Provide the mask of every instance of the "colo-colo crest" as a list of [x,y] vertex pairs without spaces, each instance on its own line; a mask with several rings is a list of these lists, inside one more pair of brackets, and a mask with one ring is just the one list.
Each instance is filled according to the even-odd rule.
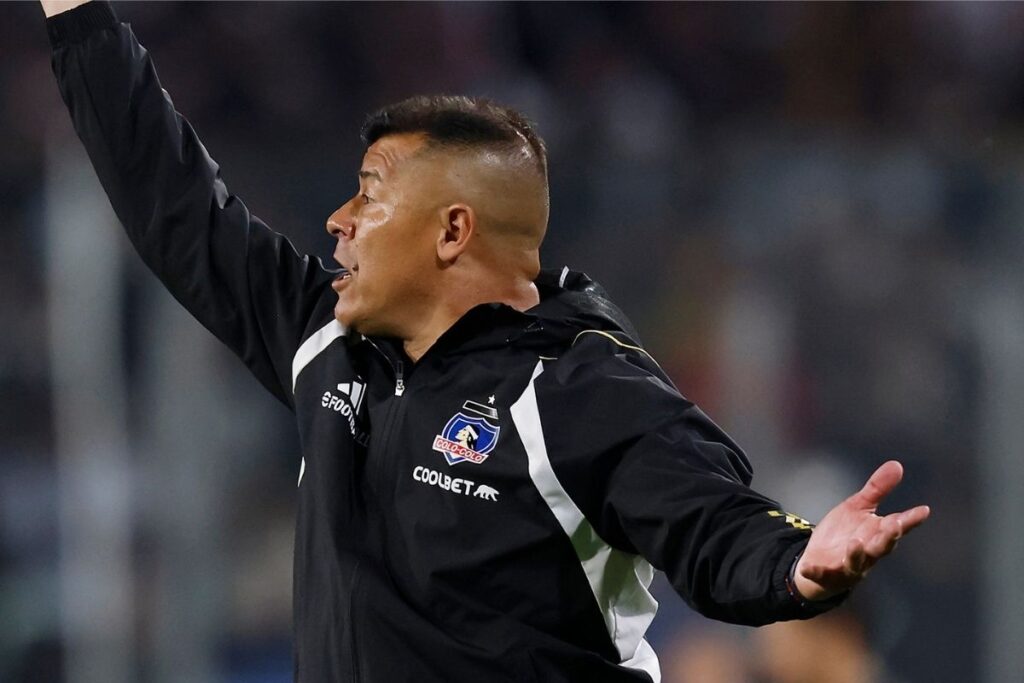
[[449,466],[467,461],[476,464],[484,462],[497,443],[500,427],[491,422],[497,422],[498,416],[494,408],[472,401],[465,401],[462,410],[454,415],[447,423],[441,433],[434,438],[433,449],[443,454]]

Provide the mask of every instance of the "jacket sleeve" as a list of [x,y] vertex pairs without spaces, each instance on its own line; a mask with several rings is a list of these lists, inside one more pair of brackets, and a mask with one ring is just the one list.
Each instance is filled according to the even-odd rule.
[[786,589],[790,569],[809,538],[812,526],[801,518],[783,511],[779,504],[749,488],[752,477],[751,466],[740,448],[698,408],[682,397],[653,360],[623,334],[582,333],[570,351],[547,368],[535,381],[538,409],[551,466],[564,489],[602,540],[617,550],[640,555],[665,574],[678,593],[699,613],[718,620],[750,625],[814,616],[838,604],[845,596],[818,603],[801,603]]
[[332,276],[316,259],[299,256],[286,238],[268,229],[239,199],[229,193],[214,162],[187,121],[175,109],[167,93],[162,88],[149,56],[126,23],[119,23],[108,2],[91,2],[46,20],[53,51],[52,64],[64,102],[118,218],[146,264],[186,309],[230,348],[277,398],[292,407],[290,365],[319,299]]

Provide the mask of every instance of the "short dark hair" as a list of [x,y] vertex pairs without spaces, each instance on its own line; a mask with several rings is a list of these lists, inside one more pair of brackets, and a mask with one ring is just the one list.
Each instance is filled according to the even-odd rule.
[[524,141],[528,144],[543,176],[547,177],[547,157],[545,144],[528,119],[518,111],[498,104],[486,98],[444,95],[416,96],[384,107],[368,117],[362,127],[361,136],[366,145],[370,145],[386,135],[402,133],[424,133],[431,144],[458,147],[499,147],[512,150],[521,148]]

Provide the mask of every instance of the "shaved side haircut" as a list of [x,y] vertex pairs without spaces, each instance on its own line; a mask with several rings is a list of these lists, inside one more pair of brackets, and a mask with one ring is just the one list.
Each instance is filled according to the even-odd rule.
[[528,153],[534,162],[536,169],[546,182],[547,176],[547,154],[545,144],[530,121],[518,111],[498,104],[489,99],[463,96],[434,95],[413,97],[385,107],[370,115],[361,129],[362,140],[369,146],[384,136],[402,133],[421,133],[425,135],[429,146],[492,150],[513,155]]

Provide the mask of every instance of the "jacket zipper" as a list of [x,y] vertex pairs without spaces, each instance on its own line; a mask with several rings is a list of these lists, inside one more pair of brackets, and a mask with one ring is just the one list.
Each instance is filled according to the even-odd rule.
[[365,340],[383,357],[388,365],[392,370],[395,377],[395,390],[394,395],[400,398],[404,393],[405,389],[404,374],[404,362],[401,360],[392,361],[391,357],[380,348],[376,343],[369,339]]
[[359,618],[357,605],[359,582],[362,569],[362,561],[357,561],[353,571],[352,579],[350,585],[349,619],[350,637],[352,645],[351,662],[351,673],[355,683],[361,682],[361,652],[357,630]]
[[405,391],[404,379],[401,374],[403,364],[399,362],[396,369],[395,397],[387,413],[382,429],[384,437],[379,450],[376,454],[377,463],[373,463],[372,476],[374,482],[381,483],[394,434],[394,426],[404,409],[405,401],[401,399]]
[[405,386],[403,374],[404,370],[404,365],[403,361],[399,360],[394,367],[396,379],[395,384],[395,396],[400,397],[404,394]]
[[[404,401],[394,400],[389,408],[381,429],[383,440],[380,448],[376,450],[376,457],[371,459],[369,476],[371,483],[381,483],[389,449],[392,438],[393,425],[403,408]],[[395,380],[394,395],[397,399],[401,399],[406,389],[404,374],[404,361],[400,359],[394,360],[375,343],[371,340],[367,340],[382,356],[393,371]]]
[[[383,439],[381,446],[371,458],[369,466],[369,477],[371,484],[382,480],[391,439],[392,426],[395,422],[404,402],[394,400],[388,410],[382,427]],[[356,568],[352,583],[351,603],[354,614],[350,615],[351,623],[353,673],[356,683],[362,680],[362,668],[363,654],[356,631],[359,619],[356,615],[361,608],[362,596],[360,590],[360,575],[363,568],[361,561]],[[395,379],[394,396],[399,400],[405,392],[404,369],[404,362],[400,360],[392,361],[391,357],[371,340],[367,340],[374,349],[382,356],[393,371]],[[386,562],[386,558],[381,557],[382,561]]]

